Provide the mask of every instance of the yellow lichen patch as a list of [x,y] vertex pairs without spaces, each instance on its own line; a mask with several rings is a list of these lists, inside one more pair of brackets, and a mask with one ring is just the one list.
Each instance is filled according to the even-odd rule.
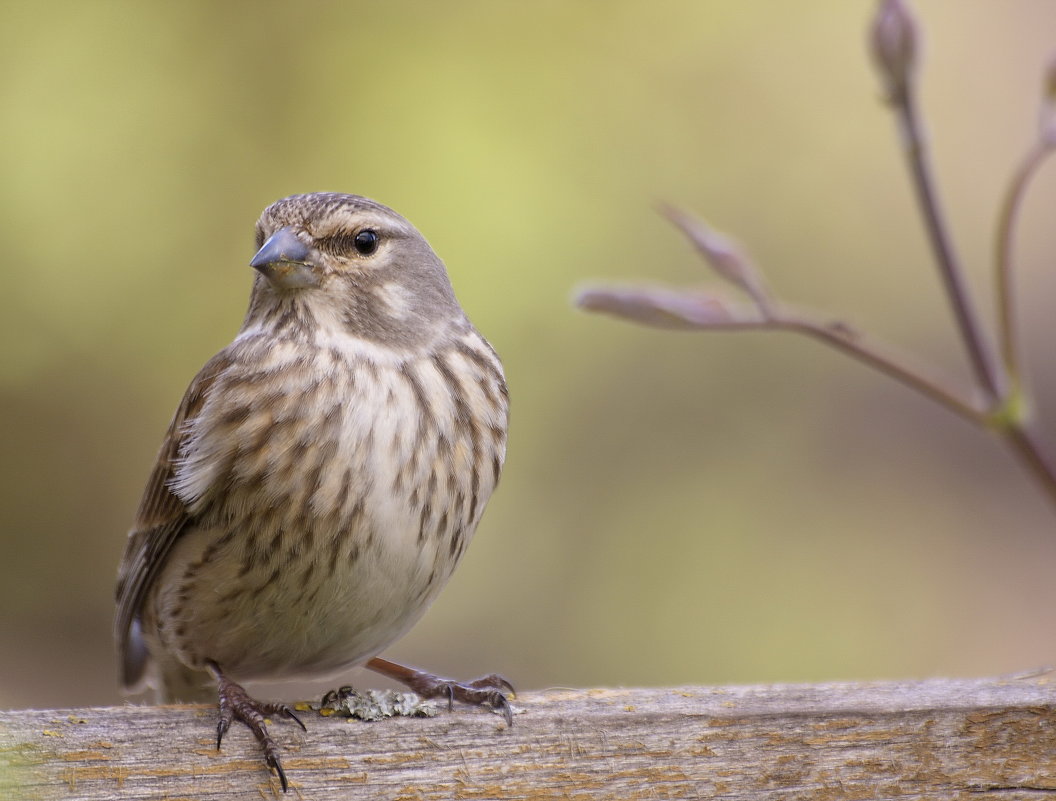
[[368,774],[365,772],[351,774],[347,773],[342,773],[335,777],[338,780],[343,782],[359,784],[366,784],[368,780]]
[[301,757],[287,758],[283,760],[284,765],[291,769],[324,770],[345,770],[351,767],[349,760],[347,758],[335,756],[329,756],[325,757]]
[[80,761],[103,760],[109,760],[113,758],[99,751],[82,750],[61,754],[61,758],[66,761]]
[[102,780],[112,780],[120,787],[132,773],[126,768],[119,765],[107,765],[84,767],[69,767],[60,772],[61,779],[72,791],[81,781],[94,782]]
[[791,743],[799,742],[812,747],[817,746],[822,747],[831,746],[837,739],[841,743],[847,744],[862,743],[881,743],[890,742],[895,733],[890,730],[882,729],[878,730],[856,731],[852,730],[840,730],[847,732],[836,736],[798,737],[788,738],[784,740]]
[[843,730],[856,728],[862,724],[861,719],[851,718],[843,718],[841,719],[833,719],[811,724],[811,728],[816,731],[833,730]]
[[368,764],[389,765],[420,761],[424,760],[425,756],[421,753],[405,752],[399,752],[384,757],[378,756],[373,756],[363,757],[362,761]]
[[714,728],[727,727],[739,725],[743,722],[734,718],[710,718],[707,722],[707,726]]
[[[628,695],[629,691],[625,689],[601,688],[590,689],[585,692],[586,696],[592,698],[598,698],[602,697],[611,698],[623,697]],[[573,694],[578,695],[585,694],[579,691],[574,691]]]

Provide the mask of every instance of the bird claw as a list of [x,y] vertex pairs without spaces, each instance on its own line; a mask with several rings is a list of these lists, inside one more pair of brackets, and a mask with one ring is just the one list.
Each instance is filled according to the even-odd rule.
[[462,682],[444,678],[375,656],[365,664],[367,668],[404,684],[423,698],[447,697],[450,709],[455,700],[477,706],[487,706],[502,714],[508,726],[512,726],[512,709],[506,694],[515,695],[515,690],[508,680],[497,674],[490,674],[473,680]]
[[322,707],[326,707],[338,705],[349,698],[355,693],[355,689],[350,685],[344,685],[339,688],[327,691],[322,698],[320,703]]
[[262,712],[267,715],[272,715],[294,721],[303,731],[307,732],[306,726],[295,713],[292,707],[284,703],[260,703],[259,706]]
[[491,708],[503,716],[508,726],[512,726],[512,710],[507,694],[515,695],[515,691],[511,683],[503,677],[494,674],[463,682],[439,677],[419,671],[408,684],[410,688],[424,698],[447,697],[449,709],[453,708],[454,701]]
[[280,718],[291,719],[306,731],[306,727],[289,705],[283,703],[263,702],[255,700],[239,685],[229,679],[216,668],[215,673],[217,679],[220,717],[217,724],[217,750],[220,750],[222,739],[229,729],[233,720],[237,720],[245,725],[254,735],[264,752],[266,765],[277,773],[284,793],[288,791],[288,780],[281,763],[279,748],[268,732],[265,723],[265,717],[271,715]]
[[280,760],[278,755],[265,753],[265,762],[267,766],[275,771],[279,779],[283,793],[288,792],[288,781]]
[[217,724],[217,738],[216,749],[218,752],[221,748],[221,743],[224,736],[230,728],[231,717],[225,716],[223,707],[221,710],[221,716]]
[[489,674],[489,675],[464,683],[468,686],[478,689],[500,689],[508,692],[511,696],[516,697],[516,691],[512,684],[504,677],[498,674]]

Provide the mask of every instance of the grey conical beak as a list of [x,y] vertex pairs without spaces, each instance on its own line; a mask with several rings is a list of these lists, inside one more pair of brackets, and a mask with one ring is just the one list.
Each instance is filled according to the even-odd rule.
[[278,287],[289,289],[318,285],[319,281],[315,266],[310,260],[311,250],[304,244],[291,227],[283,227],[274,233],[264,244],[250,262],[250,266],[256,269]]

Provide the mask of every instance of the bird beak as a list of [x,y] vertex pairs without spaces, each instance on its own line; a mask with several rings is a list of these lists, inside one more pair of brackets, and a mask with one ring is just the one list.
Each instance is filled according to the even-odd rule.
[[319,285],[319,278],[313,263],[309,261],[310,251],[309,247],[303,243],[292,228],[287,226],[279,229],[267,240],[250,262],[250,266],[256,269],[277,287],[284,289],[293,289]]

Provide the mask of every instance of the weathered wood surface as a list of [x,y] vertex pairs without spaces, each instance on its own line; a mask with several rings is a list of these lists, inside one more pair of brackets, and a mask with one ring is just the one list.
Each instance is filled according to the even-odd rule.
[[[1014,678],[977,680],[935,680],[893,683],[548,691],[523,694],[517,701],[514,727],[508,730],[500,717],[481,710],[460,709],[431,718],[398,718],[372,723],[306,715],[308,733],[276,721],[271,729],[284,750],[291,799],[781,799],[1032,799],[1056,796],[1056,676],[1037,674]],[[266,769],[255,741],[243,727],[233,726],[221,752],[214,749],[215,710],[197,706],[123,707],[0,713],[0,799],[218,799],[280,797],[279,783]]]

